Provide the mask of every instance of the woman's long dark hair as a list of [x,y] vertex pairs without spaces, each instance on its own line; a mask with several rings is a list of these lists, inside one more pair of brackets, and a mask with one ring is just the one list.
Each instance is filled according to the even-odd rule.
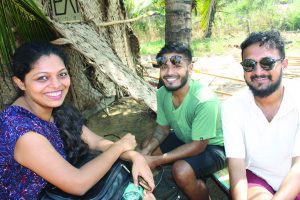
[[[64,143],[65,151],[66,152],[68,161],[73,165],[77,163],[79,159],[87,153],[89,148],[87,144],[81,139],[82,129],[85,121],[83,120],[82,116],[77,109],[68,104],[65,103],[59,107],[54,109],[53,112],[54,121],[58,128],[62,139]],[[26,74],[30,72],[34,63],[38,60],[43,56],[48,55],[56,55],[61,58],[65,65],[67,64],[67,58],[63,51],[58,47],[49,43],[25,43],[18,48],[15,53],[13,57],[12,67],[13,75],[18,78],[23,82]],[[18,96],[24,95],[20,90]]]
[[82,128],[85,123],[85,121],[79,111],[69,104],[65,103],[63,105],[53,110],[53,115],[54,121],[58,128],[62,139],[64,141],[64,145],[65,151],[66,152],[70,163],[74,165],[83,157],[88,153],[89,149],[87,144],[83,142],[81,138],[82,130]]

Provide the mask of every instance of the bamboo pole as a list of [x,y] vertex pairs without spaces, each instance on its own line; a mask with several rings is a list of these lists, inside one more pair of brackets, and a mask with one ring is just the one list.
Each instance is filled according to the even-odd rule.
[[232,95],[231,93],[223,92],[225,91],[214,90],[214,92],[220,94],[229,96],[233,96]]
[[200,71],[199,73],[198,71],[198,73],[207,75],[216,77],[225,79],[237,81],[242,82],[244,82],[244,80],[230,77],[218,75],[210,73]]

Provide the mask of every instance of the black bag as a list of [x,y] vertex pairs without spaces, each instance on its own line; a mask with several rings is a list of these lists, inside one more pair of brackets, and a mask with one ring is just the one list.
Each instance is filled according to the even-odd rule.
[[[100,181],[99,181],[89,190],[82,196],[78,196],[66,193],[62,191],[56,187],[52,185],[48,185],[41,193],[39,199],[42,200],[120,200],[128,184],[131,179],[131,174],[123,167],[129,165],[121,160],[117,160],[112,167]],[[82,161],[77,167],[81,166],[92,159],[97,155],[91,153],[87,158]]]
[[153,192],[153,193],[157,200],[189,200],[186,196],[176,184],[174,179],[172,175],[172,165],[165,165],[158,168],[157,167],[158,172],[154,177],[156,187],[155,188]]

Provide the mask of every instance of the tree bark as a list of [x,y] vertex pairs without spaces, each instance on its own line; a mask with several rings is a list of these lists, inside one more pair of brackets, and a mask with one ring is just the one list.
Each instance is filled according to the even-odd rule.
[[166,0],[166,17],[165,38],[165,42],[167,43],[174,42],[178,42],[190,45],[191,39],[192,24],[191,19],[192,4],[192,0]]
[[16,90],[13,84],[9,74],[8,71],[3,71],[2,74],[2,76],[0,76],[0,111],[4,109],[7,106],[12,103],[13,99],[16,95]]
[[[107,91],[102,88],[103,87],[107,88],[107,83],[103,85],[103,74],[109,80],[130,94],[137,101],[145,104],[153,110],[156,111],[156,107],[155,88],[141,78],[125,65],[122,62],[110,47],[103,35],[97,33],[92,26],[85,24],[62,24],[57,22],[53,22],[57,31],[59,31],[64,38],[68,38],[69,43],[73,49],[77,51],[80,55],[84,57],[85,63],[88,63],[92,74],[88,76],[98,84],[91,84],[96,88],[100,86],[102,92]],[[117,94],[108,92],[105,96],[112,96]],[[80,79],[77,79],[76,82],[81,84]]]
[[[67,66],[71,76],[72,84],[67,99],[73,102],[76,107],[88,117],[101,109],[105,108],[118,97],[129,94],[139,102],[145,104],[153,110],[156,110],[155,88],[141,78],[143,71],[139,64],[139,42],[131,29],[130,24],[119,24],[103,27],[96,25],[98,24],[126,19],[126,11],[122,0],[78,0],[83,21],[76,23],[61,23],[51,20],[59,38],[55,42],[64,46],[70,59],[69,65]],[[0,110],[12,102],[16,93],[9,75],[7,74],[0,78]],[[41,3],[50,1],[36,0]],[[51,12],[46,14],[51,17]],[[47,6],[44,5],[46,11]]]

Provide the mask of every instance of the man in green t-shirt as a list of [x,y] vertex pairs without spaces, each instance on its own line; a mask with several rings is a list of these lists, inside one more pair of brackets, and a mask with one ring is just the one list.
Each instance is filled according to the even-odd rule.
[[157,92],[157,126],[151,138],[146,140],[142,144],[142,152],[145,156],[149,165],[152,169],[160,165],[173,163],[172,172],[175,182],[191,200],[198,199],[204,200],[209,198],[208,192],[204,183],[201,179],[218,170],[222,169],[225,165],[225,156],[223,142],[223,137],[221,119],[221,106],[217,97],[209,88],[190,78],[190,74],[192,70],[192,53],[189,47],[182,44],[173,43],[165,45],[156,56],[157,63],[160,68],[160,75],[163,85]]

